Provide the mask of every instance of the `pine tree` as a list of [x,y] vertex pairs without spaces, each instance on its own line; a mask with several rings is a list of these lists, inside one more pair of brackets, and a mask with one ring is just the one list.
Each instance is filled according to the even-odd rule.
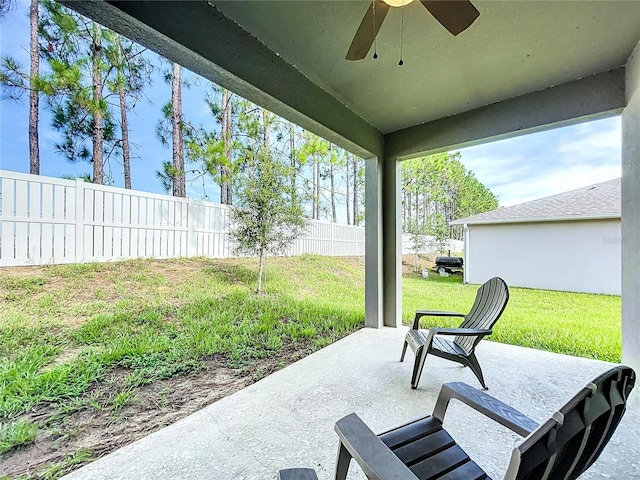
[[[30,44],[29,48],[30,62],[30,68],[28,74],[13,57],[8,56],[2,57],[0,69],[0,85],[2,86],[3,98],[14,101],[19,101],[25,92],[29,93],[28,138],[30,173],[36,175],[40,175],[39,132],[39,102],[40,98],[39,81],[39,66],[40,60],[38,27],[39,13],[39,7],[38,0],[31,0],[29,9],[30,29]],[[0,18],[15,7],[13,2],[1,0],[0,13]]]
[[403,186],[403,219],[406,231],[413,230],[416,225],[427,228],[431,234],[437,238],[437,248],[442,250],[444,239],[453,236],[449,224],[453,219],[472,215],[496,208],[498,204],[497,198],[467,170],[461,162],[460,152],[451,154],[443,153],[408,161],[402,164]]
[[305,130],[303,138],[304,143],[298,150],[298,157],[303,165],[308,167],[311,171],[310,179],[308,182],[311,186],[310,196],[311,200],[311,219],[320,220],[321,202],[321,170],[322,163],[329,150],[329,142]]
[[104,166],[118,149],[119,145],[116,136],[116,126],[106,98],[105,86],[111,67],[105,58],[105,44],[113,33],[98,24],[83,17],[51,0],[42,0],[44,9],[39,28],[41,42],[40,51],[48,62],[52,72],[42,82],[41,90],[48,95],[47,100],[52,111],[53,127],[62,133],[63,140],[55,146],[70,161],[90,161],[93,165],[92,182],[103,185],[105,179]]
[[174,170],[173,183],[173,196],[180,197],[186,197],[186,184],[184,158],[182,126],[183,118],[182,109],[181,78],[181,66],[173,62],[171,80],[171,107],[172,143],[172,161]]
[[124,181],[124,187],[131,190],[131,143],[129,138],[128,111],[133,108],[142,95],[145,87],[151,83],[151,75],[152,67],[150,63],[144,56],[145,49],[139,45],[117,34],[113,34],[111,41],[105,50],[107,59],[114,69],[114,76],[106,82],[110,90],[117,95],[120,116],[121,146]]
[[15,7],[15,1],[17,0],[0,0],[0,19],[4,17],[8,12],[12,11]]
[[224,156],[224,161],[220,162],[220,174],[221,204],[232,205],[233,203],[232,177],[231,170],[231,166],[233,163],[232,153],[233,149],[232,134],[232,94],[227,90],[222,88],[221,103],[221,138],[223,146]]
[[39,48],[38,22],[39,18],[38,0],[31,0],[30,7],[30,76],[29,81],[30,85],[29,98],[29,122],[28,126],[29,136],[29,147],[30,169],[31,174],[40,175],[39,130],[38,126],[39,118],[39,93],[36,87],[37,78],[39,75],[39,63],[40,59]]
[[171,63],[171,69],[165,72],[164,77],[171,87],[171,100],[162,106],[162,115],[156,126],[156,136],[165,147],[171,145],[172,153],[172,162],[163,161],[163,169],[156,171],[156,176],[161,182],[167,192],[171,191],[174,196],[186,198],[185,144],[184,135],[186,130],[194,131],[194,127],[184,120],[182,105],[182,86],[190,87],[190,83],[182,77],[182,67],[176,63]]

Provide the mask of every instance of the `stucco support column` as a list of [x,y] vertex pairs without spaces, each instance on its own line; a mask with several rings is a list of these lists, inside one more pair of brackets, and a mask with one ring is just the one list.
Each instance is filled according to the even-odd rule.
[[625,76],[626,106],[622,114],[622,361],[640,373],[640,44],[639,42],[627,63]]
[[396,327],[401,326],[402,300],[402,279],[401,275],[402,257],[402,236],[401,217],[399,210],[401,203],[401,177],[400,162],[394,157],[385,157],[383,164],[383,322],[385,326]]
[[470,254],[470,231],[466,222],[463,227],[464,251],[464,261],[463,278],[463,282],[465,285],[469,283],[469,276]]
[[382,197],[382,160],[377,158],[365,159],[365,327],[378,328],[383,326],[383,286],[382,277],[383,265],[382,246],[383,242]]
[[394,158],[374,158],[365,160],[365,234],[366,238],[365,251],[365,326],[375,328],[385,326],[396,327],[401,325],[401,262],[402,242],[400,216],[398,211],[400,204],[400,163]]

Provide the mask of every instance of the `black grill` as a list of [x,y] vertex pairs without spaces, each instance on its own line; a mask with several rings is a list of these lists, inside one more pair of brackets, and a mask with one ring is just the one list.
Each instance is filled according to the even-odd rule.
[[445,269],[445,271],[449,272],[453,269],[458,269],[458,270],[463,268],[463,258],[459,257],[454,257],[441,256],[437,257],[436,256],[435,267],[437,271],[441,268]]

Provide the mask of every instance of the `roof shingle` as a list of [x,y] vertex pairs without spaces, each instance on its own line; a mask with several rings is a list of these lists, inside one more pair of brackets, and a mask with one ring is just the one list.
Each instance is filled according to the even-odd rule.
[[509,207],[501,208],[469,217],[456,220],[450,223],[455,225],[470,224],[522,223],[527,222],[577,220],[608,218],[621,218],[621,179],[618,178],[590,186],[523,203]]

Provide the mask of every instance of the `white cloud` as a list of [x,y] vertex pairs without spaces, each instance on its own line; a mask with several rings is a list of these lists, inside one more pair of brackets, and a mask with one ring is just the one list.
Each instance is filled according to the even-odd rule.
[[617,117],[595,121],[468,148],[461,151],[463,164],[475,173],[476,177],[497,195],[503,207],[575,189],[621,176],[621,144],[620,119]]
[[589,169],[585,169],[581,167],[576,167],[566,170],[560,175],[547,177],[536,179],[520,184],[506,185],[496,192],[500,198],[505,200],[500,202],[502,206],[508,206],[572,190],[619,177],[620,177],[620,169],[607,165]]

